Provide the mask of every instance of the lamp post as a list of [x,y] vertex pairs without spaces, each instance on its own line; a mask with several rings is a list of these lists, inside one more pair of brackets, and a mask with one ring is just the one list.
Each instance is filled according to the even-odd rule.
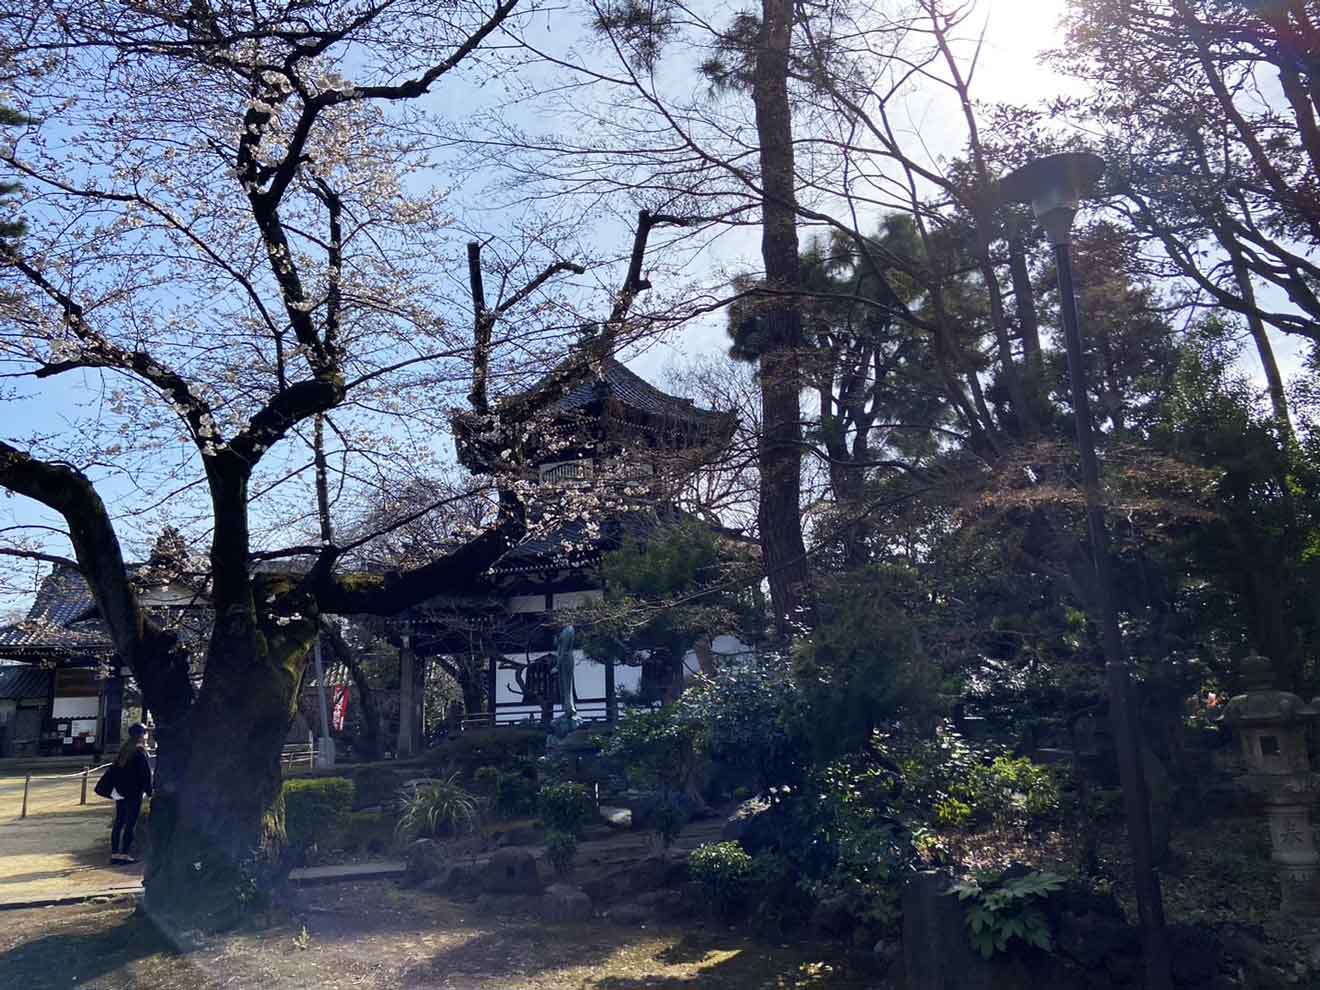
[[1171,983],[1160,886],[1154,870],[1147,792],[1142,768],[1139,732],[1131,701],[1131,681],[1112,593],[1110,562],[1104,508],[1073,284],[1070,247],[1073,220],[1082,200],[1092,193],[1105,165],[1103,159],[1091,153],[1064,153],[1033,160],[1002,179],[998,188],[1000,202],[1030,202],[1054,249],[1058,278],[1060,305],[1083,484],[1105,664],[1113,733],[1115,739],[1134,870],[1135,890],[1143,936],[1147,990],[1165,990]]

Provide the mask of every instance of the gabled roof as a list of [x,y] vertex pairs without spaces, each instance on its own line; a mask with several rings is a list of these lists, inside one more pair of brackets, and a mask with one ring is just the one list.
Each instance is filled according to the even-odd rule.
[[0,656],[20,656],[74,654],[113,654],[114,648],[109,632],[100,619],[90,591],[82,575],[72,568],[57,564],[55,568],[42,582],[33,605],[25,619],[12,625],[0,627]]
[[613,358],[605,358],[598,376],[580,383],[555,404],[554,410],[559,413],[579,413],[587,411],[608,399],[612,399],[637,412],[676,424],[719,432],[734,425],[733,414],[698,407],[692,400],[668,394],[655,387]]
[[50,696],[51,678],[51,671],[24,665],[0,665],[0,700],[44,699]]
[[588,567],[600,561],[604,554],[620,548],[627,538],[646,539],[665,527],[693,517],[671,507],[662,509],[650,508],[610,515],[593,528],[585,520],[577,519],[566,522],[547,532],[530,536],[502,556],[487,572],[491,577],[565,569],[579,569]]

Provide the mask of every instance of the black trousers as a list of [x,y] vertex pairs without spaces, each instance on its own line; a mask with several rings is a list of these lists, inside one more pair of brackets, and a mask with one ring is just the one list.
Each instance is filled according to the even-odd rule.
[[142,800],[140,796],[136,798],[124,798],[116,802],[116,812],[112,832],[112,853],[128,853],[133,845],[135,827],[140,813]]

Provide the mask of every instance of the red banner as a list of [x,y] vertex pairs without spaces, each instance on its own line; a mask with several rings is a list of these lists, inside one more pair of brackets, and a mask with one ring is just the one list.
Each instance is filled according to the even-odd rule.
[[333,699],[331,720],[333,731],[341,733],[344,729],[347,715],[349,700],[349,685],[345,684],[333,685]]

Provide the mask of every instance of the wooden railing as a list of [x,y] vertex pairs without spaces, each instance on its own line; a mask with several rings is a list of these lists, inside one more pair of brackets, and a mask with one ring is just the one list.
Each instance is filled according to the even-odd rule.
[[592,479],[594,466],[591,460],[584,459],[543,466],[540,470],[540,480],[545,483],[559,483],[575,481],[588,481]]

